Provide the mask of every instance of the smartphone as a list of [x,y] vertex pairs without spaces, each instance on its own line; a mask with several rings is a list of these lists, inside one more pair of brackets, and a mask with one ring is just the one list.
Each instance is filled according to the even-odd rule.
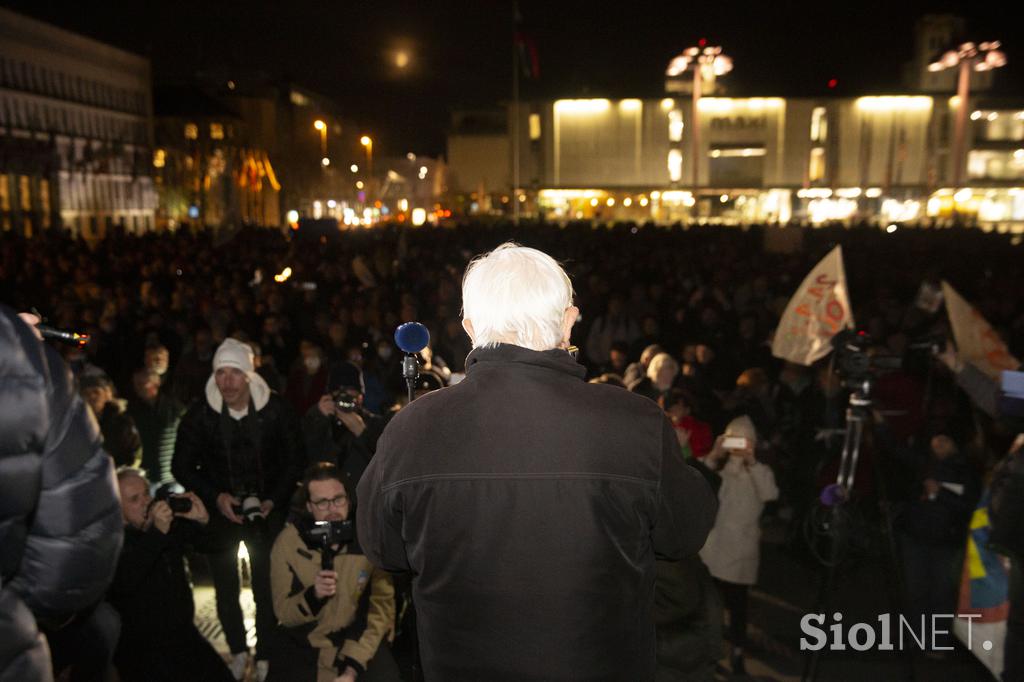
[[748,448],[747,439],[743,437],[726,437],[722,443],[722,448],[729,450],[743,450]]

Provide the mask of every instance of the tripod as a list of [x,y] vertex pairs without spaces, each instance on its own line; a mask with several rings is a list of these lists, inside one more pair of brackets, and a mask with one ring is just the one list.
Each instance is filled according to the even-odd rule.
[[[868,375],[846,383],[851,389],[846,410],[844,439],[836,482],[826,487],[820,495],[821,506],[809,514],[805,528],[808,545],[816,560],[826,569],[820,585],[813,612],[828,614],[831,610],[836,583],[837,571],[847,557],[851,537],[859,530],[863,533],[866,525],[857,507],[850,503],[860,456],[865,424],[870,419],[872,381]],[[801,680],[807,682],[817,680],[823,648],[811,651],[806,660]],[[897,566],[889,516],[888,505],[883,503],[881,509],[885,525],[890,573],[894,573]],[[893,594],[892,581],[887,581],[890,612],[896,611],[892,607],[900,603],[897,595]],[[824,540],[825,552],[818,552],[817,539]],[[913,666],[910,666],[910,679],[913,680]]]

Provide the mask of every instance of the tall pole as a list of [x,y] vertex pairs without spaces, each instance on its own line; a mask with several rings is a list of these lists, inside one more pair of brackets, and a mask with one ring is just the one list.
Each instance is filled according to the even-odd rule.
[[955,132],[953,154],[953,189],[959,189],[962,181],[962,174],[964,163],[964,152],[966,141],[968,114],[970,77],[974,59],[969,58],[960,60],[958,79],[958,101],[955,125]]
[[700,160],[699,156],[700,140],[699,127],[700,123],[699,116],[699,101],[701,97],[702,74],[701,72],[702,66],[701,61],[699,58],[694,61],[694,71],[692,95],[693,100],[692,105],[691,139],[692,141],[692,176],[694,192],[694,199],[696,199],[697,189],[699,185],[699,164]]
[[[520,171],[519,120],[519,61],[517,52],[518,48],[514,34],[512,57],[513,95],[512,125],[513,165],[513,194],[512,198],[513,208],[513,223],[518,226],[520,219],[520,203],[519,199]],[[519,13],[518,2],[513,2],[513,22],[514,32],[518,27]]]

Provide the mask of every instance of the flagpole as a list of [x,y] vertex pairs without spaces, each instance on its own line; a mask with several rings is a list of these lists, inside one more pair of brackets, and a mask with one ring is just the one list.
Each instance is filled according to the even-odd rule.
[[519,67],[515,32],[518,27],[519,12],[518,7],[518,2],[513,2],[513,48],[512,52],[513,90],[512,134],[513,156],[513,187],[512,198],[514,224],[518,226],[520,219],[520,205],[519,196],[520,174],[519,123]]

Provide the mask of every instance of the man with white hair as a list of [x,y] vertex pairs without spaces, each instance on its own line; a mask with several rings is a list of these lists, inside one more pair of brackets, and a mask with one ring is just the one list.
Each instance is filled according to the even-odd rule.
[[585,383],[585,370],[569,351],[570,334],[578,315],[570,279],[554,259],[538,250],[507,243],[470,263],[463,281],[463,325],[473,344],[462,383],[423,396],[396,414],[380,439],[377,452],[358,487],[360,509],[356,517],[365,553],[375,565],[394,571],[412,571],[423,670],[427,680],[652,680],[655,672],[655,632],[652,611],[656,556],[674,560],[699,551],[712,524],[717,502],[708,484],[684,463],[671,425],[654,402],[611,386]]
[[172,463],[172,474],[179,483],[199,496],[210,513],[211,544],[219,549],[209,557],[216,595],[217,612],[233,657],[230,666],[236,679],[241,679],[249,662],[248,650],[239,599],[240,586],[237,560],[239,544],[244,541],[250,558],[257,633],[256,662],[257,679],[261,682],[267,676],[271,634],[276,626],[271,594],[269,555],[276,531],[280,530],[303,465],[297,420],[287,403],[255,372],[251,347],[230,337],[219,346],[213,358],[213,374],[208,378],[204,399],[195,401],[180,421]]

